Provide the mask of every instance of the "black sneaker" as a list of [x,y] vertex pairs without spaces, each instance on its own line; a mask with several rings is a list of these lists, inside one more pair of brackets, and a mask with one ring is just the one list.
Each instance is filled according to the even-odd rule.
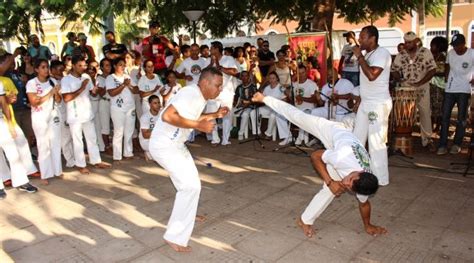
[[37,187],[34,186],[29,183],[27,183],[23,185],[19,187],[18,186],[18,190],[23,191],[30,193],[34,193],[38,191]]
[[0,200],[3,199],[7,198],[6,197],[6,193],[4,189],[0,189]]

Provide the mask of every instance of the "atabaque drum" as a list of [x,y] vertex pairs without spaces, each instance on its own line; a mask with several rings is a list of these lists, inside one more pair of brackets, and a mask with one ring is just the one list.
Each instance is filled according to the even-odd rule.
[[395,88],[393,96],[393,115],[395,128],[394,130],[396,135],[411,135],[413,127],[415,123],[416,119],[416,103],[418,92],[416,88],[412,87],[408,87],[403,87]]

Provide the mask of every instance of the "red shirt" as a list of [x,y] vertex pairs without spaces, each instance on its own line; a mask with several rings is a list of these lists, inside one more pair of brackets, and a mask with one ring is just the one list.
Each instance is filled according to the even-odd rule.
[[151,49],[149,48],[143,51],[144,52],[144,56],[148,59],[152,59],[154,62],[154,66],[155,70],[159,70],[164,69],[167,67],[165,63],[165,52],[168,46],[169,41],[166,37],[162,36],[159,36],[160,42],[158,43],[150,43],[150,40],[151,36],[147,36],[149,37],[144,38],[142,43],[144,44],[142,45],[150,45]]

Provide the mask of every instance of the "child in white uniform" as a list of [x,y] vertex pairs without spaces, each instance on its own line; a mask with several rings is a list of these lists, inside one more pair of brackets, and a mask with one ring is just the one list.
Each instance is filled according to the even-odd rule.
[[152,158],[149,152],[149,139],[154,128],[156,124],[161,105],[158,96],[154,95],[150,95],[148,101],[149,105],[149,110],[143,113],[142,117],[140,119],[140,132],[139,137],[140,145],[144,151],[146,161],[153,159]]

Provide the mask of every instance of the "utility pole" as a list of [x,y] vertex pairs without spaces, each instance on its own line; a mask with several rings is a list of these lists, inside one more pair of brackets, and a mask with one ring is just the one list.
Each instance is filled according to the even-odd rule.
[[446,23],[446,38],[448,41],[449,44],[451,37],[451,31],[452,13],[452,0],[447,0],[447,6]]

